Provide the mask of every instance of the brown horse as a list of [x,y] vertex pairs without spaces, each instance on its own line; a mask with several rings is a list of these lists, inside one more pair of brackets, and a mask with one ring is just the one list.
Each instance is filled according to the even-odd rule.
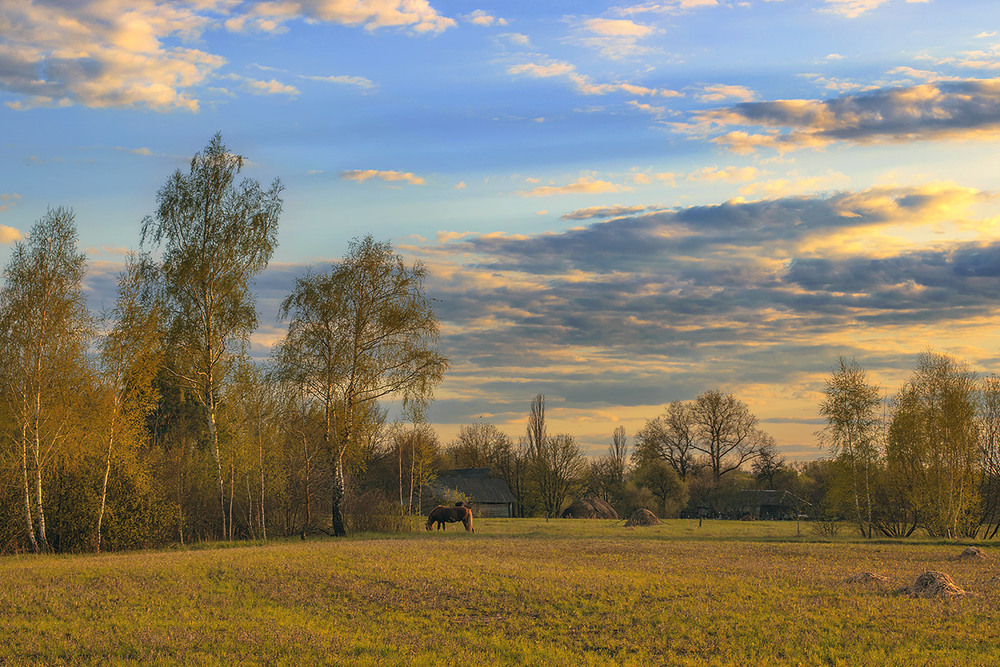
[[473,513],[469,507],[463,506],[448,507],[439,505],[430,512],[428,518],[426,526],[426,530],[432,530],[432,524],[437,523],[438,530],[445,530],[445,523],[462,522],[467,532],[476,533],[473,524]]

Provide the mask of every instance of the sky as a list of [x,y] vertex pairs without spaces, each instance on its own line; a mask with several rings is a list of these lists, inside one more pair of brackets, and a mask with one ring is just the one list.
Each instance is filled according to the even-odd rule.
[[369,233],[430,270],[426,288],[442,321],[441,349],[452,365],[427,416],[446,443],[464,423],[491,422],[515,438],[522,435],[531,397],[545,394],[550,433],[571,433],[592,455],[604,452],[617,425],[633,434],[669,404],[717,388],[745,401],[790,461],[826,455],[816,439],[823,385],[839,355],[857,360],[889,396],[908,378],[921,351],[951,354],[982,373],[1000,372],[1000,164],[1000,4],[993,0],[666,0],[659,2],[416,0],[1,0],[0,19],[0,261],[50,207],[71,206],[90,262],[86,293],[95,312],[114,303],[114,278],[165,181],[220,131],[229,149],[247,158],[243,174],[266,184],[279,177],[285,188],[278,250],[256,285],[260,323],[251,351],[262,360],[282,334],[277,305],[308,267],[322,269],[343,256],[351,240]]

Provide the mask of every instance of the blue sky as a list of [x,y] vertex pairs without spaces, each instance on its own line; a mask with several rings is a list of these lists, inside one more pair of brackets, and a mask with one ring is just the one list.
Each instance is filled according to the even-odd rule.
[[819,390],[838,354],[856,357],[891,394],[911,371],[915,354],[928,349],[953,354],[985,373],[997,370],[1000,243],[996,156],[1000,137],[1000,4],[985,1],[829,0],[675,0],[636,3],[395,0],[175,0],[4,0],[0,16],[0,260],[50,205],[72,206],[92,265],[88,284],[95,309],[113,300],[112,279],[164,180],[220,131],[229,147],[249,159],[245,174],[265,182],[279,176],[286,187],[279,251],[258,284],[261,327],[252,340],[258,357],[282,334],[276,305],[304,268],[338,259],[352,238],[371,233],[432,270],[428,288],[440,302],[444,350],[454,364],[429,416],[447,441],[462,424],[486,419],[518,437],[532,394],[546,393],[553,430],[573,434],[593,452],[604,448],[619,423],[632,433],[669,403],[718,387],[747,401],[790,458],[815,458]]

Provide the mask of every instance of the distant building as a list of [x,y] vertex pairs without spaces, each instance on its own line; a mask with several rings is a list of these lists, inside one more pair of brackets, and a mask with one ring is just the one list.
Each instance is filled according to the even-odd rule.
[[801,500],[789,491],[777,490],[742,490],[739,500],[740,505],[735,514],[734,518],[741,518],[747,516],[760,520],[787,519],[793,519],[811,504]]
[[468,468],[441,472],[434,481],[427,485],[424,497],[428,499],[423,509],[425,513],[445,500],[454,505],[455,497],[462,500],[471,506],[476,517],[491,517],[510,518],[514,516],[514,507],[516,499],[505,481],[494,474],[491,468]]

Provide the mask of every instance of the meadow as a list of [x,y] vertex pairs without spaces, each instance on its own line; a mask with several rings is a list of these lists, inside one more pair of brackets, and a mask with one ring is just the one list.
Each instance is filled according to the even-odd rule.
[[[268,542],[264,544],[207,545],[183,550],[76,556],[14,556],[0,559],[0,664],[148,664],[567,665],[745,665],[750,663],[821,665],[912,664],[999,664],[1000,574],[991,544],[983,544],[986,560],[958,560],[964,544],[925,540],[861,540],[844,530],[836,537],[821,537],[790,522],[669,521],[656,527],[625,528],[620,521],[478,519],[475,536],[453,526],[448,531]],[[896,592],[926,570],[944,571],[972,595],[947,599],[910,597]],[[845,579],[864,570],[890,577],[885,583],[851,584]]]

